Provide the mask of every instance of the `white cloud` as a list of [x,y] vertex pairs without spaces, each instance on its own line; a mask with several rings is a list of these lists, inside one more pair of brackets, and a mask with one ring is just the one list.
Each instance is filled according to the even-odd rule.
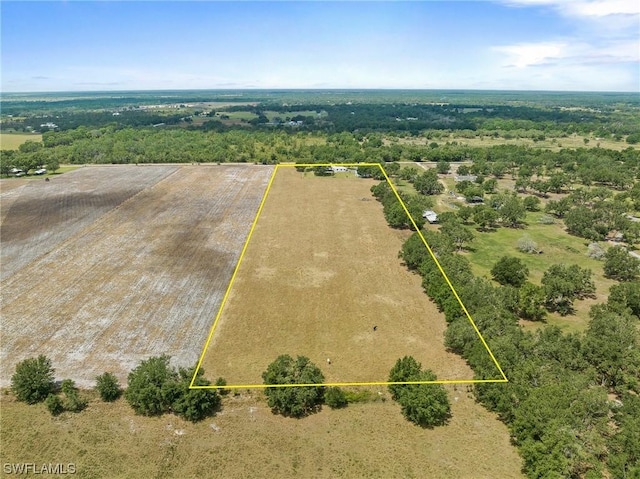
[[640,15],[640,3],[636,0],[503,0],[502,3],[512,6],[549,6],[563,14],[568,16],[583,17],[601,17],[613,15]]
[[541,42],[539,43],[522,43],[511,45],[493,47],[494,51],[505,54],[506,56],[503,66],[513,66],[519,68],[525,68],[534,65],[544,64],[566,56],[567,44],[556,42]]

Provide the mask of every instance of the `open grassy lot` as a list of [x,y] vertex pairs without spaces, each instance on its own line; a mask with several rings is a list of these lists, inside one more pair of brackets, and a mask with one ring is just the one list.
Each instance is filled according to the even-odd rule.
[[521,460],[510,444],[506,427],[459,389],[456,393],[450,388],[453,415],[449,425],[431,430],[413,426],[402,417],[399,406],[387,398],[386,402],[355,404],[341,410],[324,409],[318,414],[299,420],[273,415],[258,392],[226,397],[221,410],[215,417],[193,424],[171,415],[154,418],[137,417],[123,400],[108,404],[95,399],[90,402],[88,409],[79,414],[65,413],[53,419],[43,405],[29,406],[15,402],[11,396],[0,395],[3,463],[75,463],[78,478],[265,478],[446,478],[459,479],[520,478]]
[[[528,213],[526,220],[527,226],[521,229],[500,228],[492,232],[479,232],[474,230],[475,238],[471,245],[471,251],[468,255],[471,262],[474,273],[479,276],[491,277],[490,270],[499,259],[505,255],[518,257],[526,264],[530,272],[529,280],[539,285],[543,274],[552,264],[563,263],[569,265],[576,264],[583,268],[591,268],[596,288],[596,298],[575,301],[576,314],[563,317],[555,313],[548,316],[548,322],[570,331],[580,331],[585,329],[589,320],[588,312],[591,305],[607,301],[609,287],[617,282],[603,276],[603,262],[589,258],[586,254],[589,241],[566,233],[560,222],[550,225],[540,224],[538,220],[543,213]],[[535,241],[543,252],[542,254],[527,254],[519,252],[516,247],[519,239],[525,235]],[[530,326],[537,326],[526,323]]]
[[0,150],[16,150],[22,144],[29,140],[38,142],[42,141],[42,137],[40,134],[16,133],[0,133]]
[[472,379],[473,373],[459,357],[446,351],[443,345],[443,335],[446,325],[443,316],[423,292],[419,276],[407,272],[397,255],[408,232],[391,230],[385,222],[380,204],[373,199],[369,190],[374,182],[353,177],[321,178],[296,172],[293,168],[280,167],[278,171],[204,359],[203,365],[210,378],[224,376],[230,384],[261,384],[261,372],[280,354],[305,355],[323,368],[327,382],[362,382],[385,381],[396,360],[410,354],[442,379]]
[[[161,166],[87,167],[46,182],[30,183],[21,190],[23,197],[16,199],[2,225],[2,250],[17,251],[9,261],[13,273],[2,281],[2,339],[0,381],[6,385],[16,363],[27,357],[43,353],[52,359],[58,378],[70,377],[83,386],[93,386],[96,375],[109,369],[123,379],[145,357],[166,353],[174,357],[176,364],[189,366],[195,363],[233,269],[272,170],[269,166],[189,166],[180,168]],[[29,263],[20,259],[20,252],[30,252],[30,242],[41,242]]]

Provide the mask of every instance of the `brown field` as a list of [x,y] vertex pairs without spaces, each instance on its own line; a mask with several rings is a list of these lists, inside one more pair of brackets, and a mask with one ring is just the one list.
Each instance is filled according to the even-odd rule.
[[109,405],[93,398],[87,410],[79,414],[65,413],[56,418],[51,417],[42,404],[31,406],[15,402],[11,396],[0,396],[3,463],[75,463],[78,478],[279,478],[407,478],[462,479],[521,478],[521,460],[510,443],[507,428],[471,398],[460,386],[456,392],[449,388],[453,416],[447,426],[425,430],[410,424],[402,417],[399,406],[385,396],[387,401],[352,405],[340,410],[325,408],[318,414],[299,420],[272,415],[259,392],[226,397],[218,415],[195,425],[171,415],[154,418],[137,417],[123,399]]
[[278,171],[204,359],[203,366],[210,378],[225,377],[229,384],[261,384],[261,372],[280,354],[305,355],[322,368],[327,382],[367,382],[386,381],[389,371],[399,357],[410,354],[442,379],[472,379],[473,372],[460,357],[445,350],[442,338],[447,324],[442,315],[423,292],[419,276],[408,272],[397,256],[407,232],[391,230],[382,215],[382,206],[374,200],[369,190],[374,182],[353,177],[317,178],[311,175],[304,176],[293,169],[281,167]]
[[29,140],[33,141],[38,142],[42,141],[42,134],[16,133],[0,133],[0,150],[16,150],[22,144]]
[[[177,365],[190,366],[197,360],[263,193],[272,168],[256,166],[191,166],[179,168],[162,166],[84,168],[45,182],[32,183],[14,190],[18,194],[2,224],[2,251],[9,259],[1,265],[12,272],[2,282],[2,335],[0,382],[6,386],[16,363],[27,357],[44,354],[52,359],[58,378],[72,378],[82,387],[93,386],[96,375],[110,370],[124,380],[127,372],[148,356],[166,353],[173,357]],[[21,254],[30,256],[29,262],[22,259]]]

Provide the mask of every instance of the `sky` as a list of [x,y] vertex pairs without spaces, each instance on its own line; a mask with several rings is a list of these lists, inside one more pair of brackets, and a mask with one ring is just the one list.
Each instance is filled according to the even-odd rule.
[[406,1],[330,1],[322,2],[300,1],[192,1],[95,2],[69,1],[0,2],[0,61],[1,91],[10,92],[205,89],[274,89],[371,88],[590,91],[640,92],[640,0],[566,0]]

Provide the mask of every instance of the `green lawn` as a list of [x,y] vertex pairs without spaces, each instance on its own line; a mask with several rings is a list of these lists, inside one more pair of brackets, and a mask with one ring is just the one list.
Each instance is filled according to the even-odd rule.
[[[582,330],[587,326],[589,306],[606,301],[609,287],[617,282],[603,277],[603,262],[589,258],[586,254],[589,241],[567,234],[559,221],[552,225],[544,225],[537,222],[543,213],[528,213],[526,220],[527,226],[521,229],[499,228],[493,232],[479,232],[474,229],[475,239],[470,245],[471,251],[466,254],[471,262],[474,275],[491,277],[490,270],[501,257],[507,255],[519,258],[526,264],[530,272],[529,280],[538,285],[545,270],[554,264],[563,263],[569,265],[576,264],[583,268],[591,269],[596,287],[597,298],[574,302],[576,315],[563,317],[554,313],[548,316],[548,323],[556,324],[564,329],[575,331]],[[525,254],[517,250],[518,239],[526,235],[536,242],[543,254]]]

